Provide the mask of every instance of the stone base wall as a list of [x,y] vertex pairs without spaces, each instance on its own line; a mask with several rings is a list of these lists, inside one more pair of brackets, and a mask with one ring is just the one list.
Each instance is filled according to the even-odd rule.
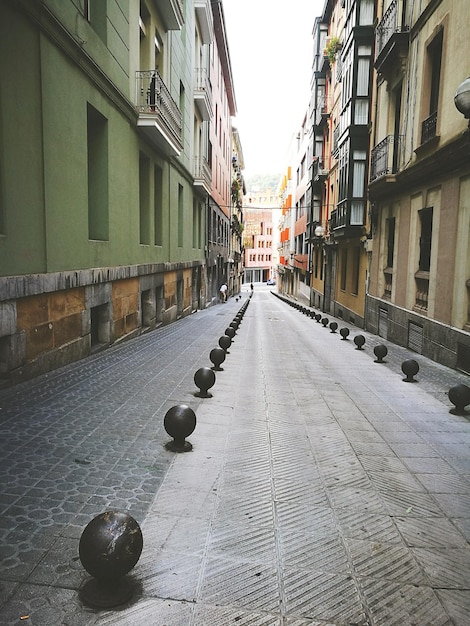
[[470,373],[470,333],[441,323],[395,305],[385,300],[375,298],[369,295],[366,300],[366,322],[365,329],[369,332],[379,335],[391,342],[410,349],[448,367]]
[[145,267],[109,268],[39,275],[0,278],[0,384],[16,383],[80,359],[99,349],[103,349],[116,342],[171,322],[205,306],[203,276],[203,267],[199,264],[183,264],[171,266],[165,264]]

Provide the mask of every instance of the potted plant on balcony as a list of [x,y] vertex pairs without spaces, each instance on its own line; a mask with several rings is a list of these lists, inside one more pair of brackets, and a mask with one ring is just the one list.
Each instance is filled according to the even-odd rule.
[[328,38],[326,45],[324,55],[329,59],[330,63],[334,63],[336,59],[336,55],[342,46],[340,39],[335,36],[331,36],[333,37]]

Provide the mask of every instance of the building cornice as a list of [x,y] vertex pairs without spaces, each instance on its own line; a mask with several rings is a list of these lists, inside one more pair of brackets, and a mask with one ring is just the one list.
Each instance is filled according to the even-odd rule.
[[214,32],[223,73],[229,106],[230,113],[232,117],[236,116],[237,109],[236,105],[233,78],[225,22],[223,8],[221,0],[211,0],[211,4],[214,22]]

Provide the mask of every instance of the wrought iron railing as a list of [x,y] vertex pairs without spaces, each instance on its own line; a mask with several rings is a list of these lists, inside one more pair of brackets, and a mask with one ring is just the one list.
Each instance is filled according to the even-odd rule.
[[436,136],[437,126],[437,110],[422,122],[421,137],[421,144],[428,142]]
[[195,88],[197,92],[204,92],[210,95],[211,93],[211,86],[209,78],[208,70],[205,68],[196,68],[195,70],[196,80],[196,84]]
[[395,173],[398,165],[398,151],[402,143],[402,136],[388,135],[372,149],[371,154],[370,177],[370,182],[388,174]]
[[206,185],[210,186],[212,178],[212,174],[211,169],[209,162],[207,158],[202,156],[194,156],[194,170],[193,174],[196,181],[203,181]]
[[330,98],[323,94],[318,96],[316,101],[315,122],[316,125],[320,125],[328,116],[330,111]]
[[181,113],[178,106],[173,99],[163,80],[157,70],[136,71],[136,108],[139,113],[144,114],[152,115],[158,118],[165,123],[168,128],[177,138],[181,138]]
[[375,38],[376,60],[394,33],[401,32],[405,32],[409,29],[406,27],[401,27],[399,21],[399,0],[393,0],[384,14],[376,28],[375,33]]

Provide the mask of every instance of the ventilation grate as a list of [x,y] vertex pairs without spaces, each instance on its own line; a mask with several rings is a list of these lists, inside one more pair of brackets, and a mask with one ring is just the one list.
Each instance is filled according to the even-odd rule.
[[388,337],[388,309],[383,308],[379,308],[378,329],[378,335],[386,340]]
[[423,345],[423,326],[414,322],[409,321],[408,332],[408,348],[422,355]]

